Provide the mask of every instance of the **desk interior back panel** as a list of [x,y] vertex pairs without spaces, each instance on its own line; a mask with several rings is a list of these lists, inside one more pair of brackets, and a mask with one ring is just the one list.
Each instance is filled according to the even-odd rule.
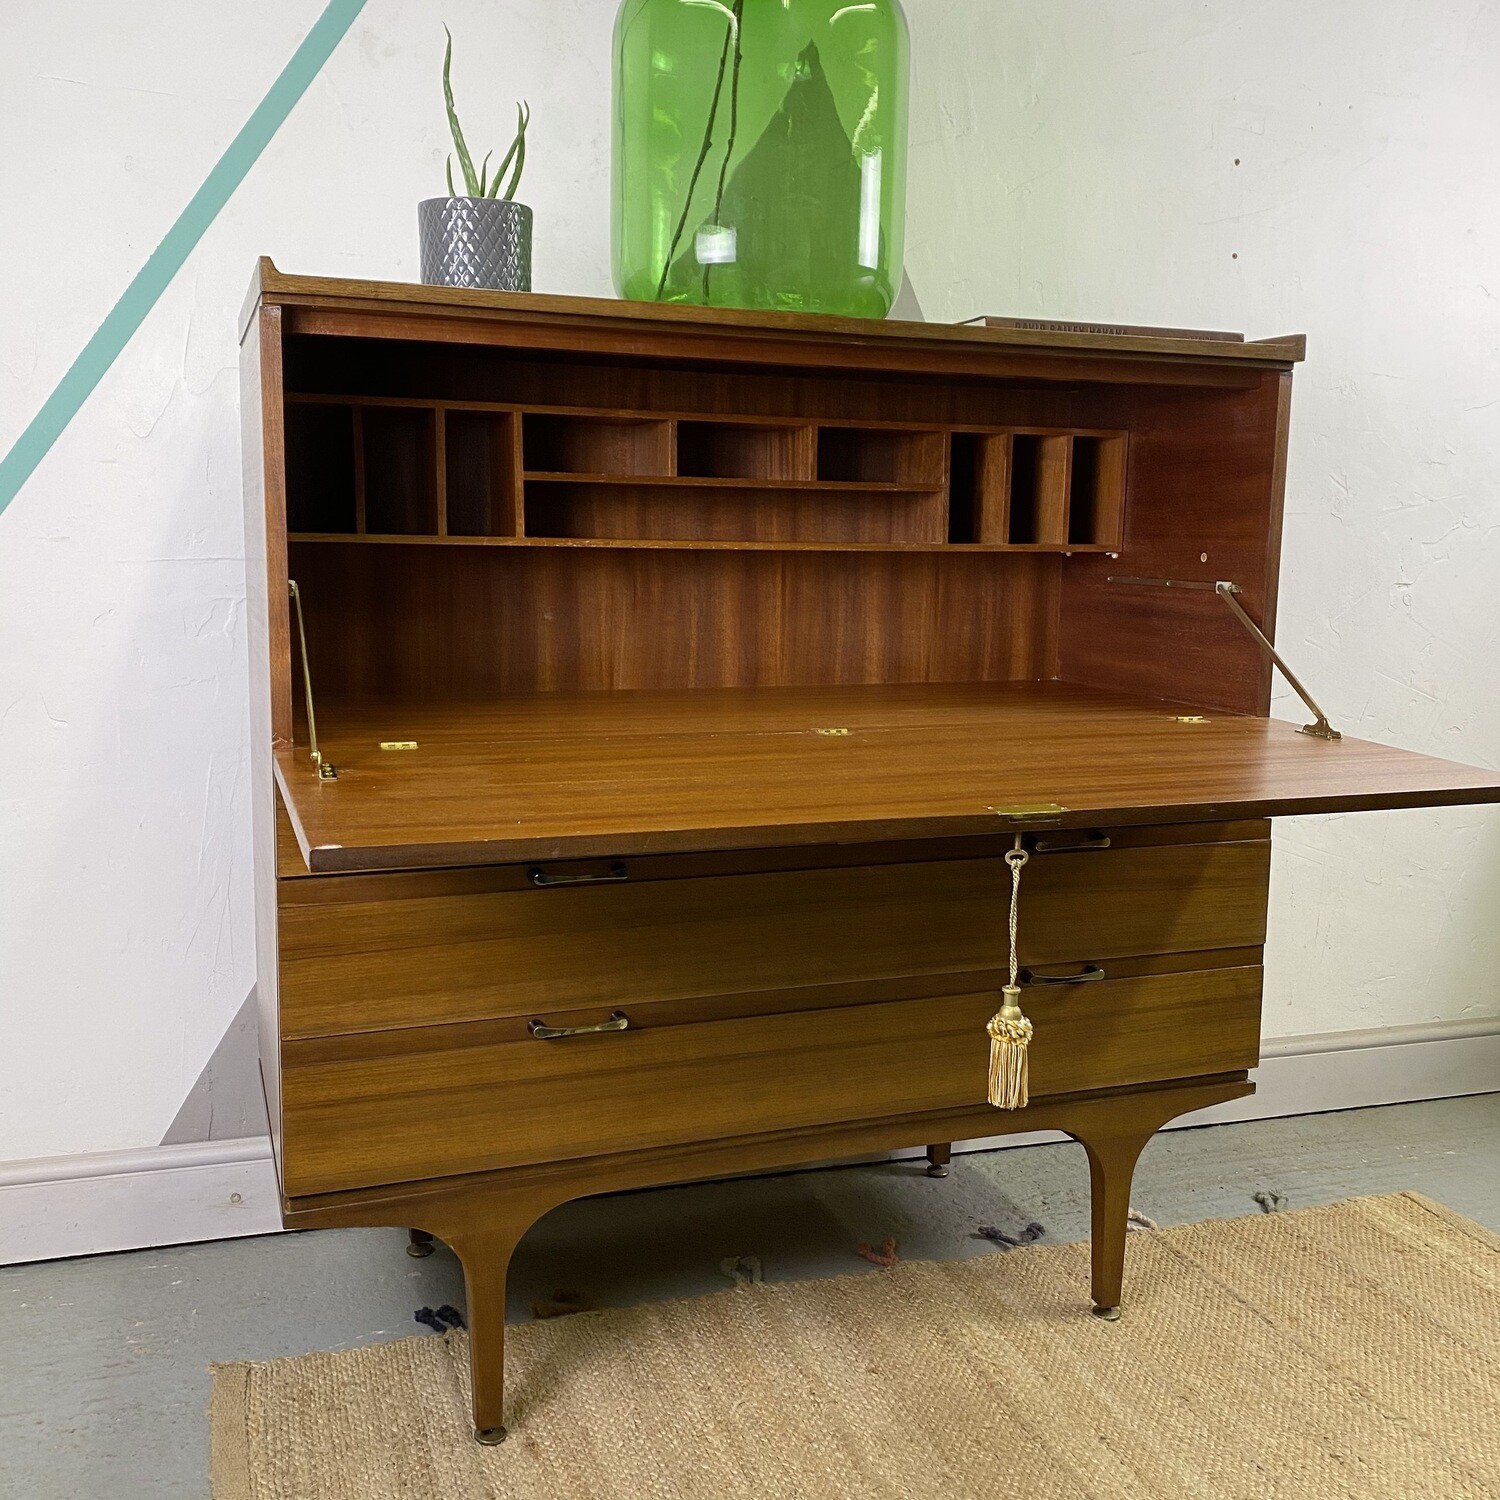
[[304,598],[314,679],[320,697],[481,698],[534,690],[726,687],[1030,680],[1053,675],[1057,557],[866,553],[520,549],[292,543],[290,561]]

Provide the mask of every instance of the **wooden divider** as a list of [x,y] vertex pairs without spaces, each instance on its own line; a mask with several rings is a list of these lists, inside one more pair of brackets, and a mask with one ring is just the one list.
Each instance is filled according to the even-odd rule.
[[1021,429],[1007,432],[953,432],[949,466],[949,542],[954,543],[1062,552],[1076,550],[1118,550],[1123,542],[1127,441],[1124,432],[1065,432]]
[[288,507],[292,535],[316,540],[428,540],[460,544],[593,541],[623,545],[964,547],[1050,552],[1117,550],[1123,543],[1127,450],[1125,432],[1020,427],[963,429],[772,418],[726,412],[694,414],[632,410],[577,410],[380,397],[291,395],[287,403]]

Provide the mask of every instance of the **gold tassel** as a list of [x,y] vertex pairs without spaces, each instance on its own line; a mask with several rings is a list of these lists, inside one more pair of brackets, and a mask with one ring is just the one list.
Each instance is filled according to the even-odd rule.
[[988,1102],[999,1109],[1013,1110],[1025,1108],[1029,1102],[1028,1052],[1034,1029],[1019,1007],[1020,986],[1008,983],[1002,990],[1005,999],[1002,1008],[988,1023],[987,1030],[991,1043],[988,1082]]
[[1013,848],[1004,855],[1011,877],[1009,913],[1009,982],[1001,987],[1004,999],[1001,1009],[988,1023],[987,1030],[991,1043],[988,1082],[988,1101],[992,1106],[1007,1110],[1021,1110],[1029,1104],[1029,1046],[1033,1037],[1033,1024],[1023,1013],[1019,1005],[1018,920],[1021,873],[1028,861],[1022,835],[1017,833]]

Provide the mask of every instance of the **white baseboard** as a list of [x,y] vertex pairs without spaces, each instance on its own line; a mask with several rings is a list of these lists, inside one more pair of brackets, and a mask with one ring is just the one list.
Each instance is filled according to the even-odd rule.
[[[1262,1046],[1261,1063],[1252,1075],[1258,1089],[1254,1095],[1180,1117],[1167,1125],[1168,1130],[1487,1093],[1500,1091],[1500,1020],[1500,1016],[1467,1023],[1442,1023],[1266,1039]],[[1059,1132],[1032,1132],[954,1144],[954,1150],[989,1150],[1067,1140]]]
[[[0,1265],[280,1231],[279,1194],[268,1139],[262,1137],[90,1154],[0,1165]],[[1500,1017],[1463,1025],[1444,1024],[1282,1038],[1265,1043],[1254,1096],[1183,1117],[1167,1128],[1182,1128],[1500,1091]],[[1035,1132],[960,1143],[954,1149],[975,1150],[1022,1146],[1065,1138],[1054,1132]]]
[[277,1232],[281,1230],[279,1191],[268,1137],[251,1137],[23,1161],[0,1165],[0,1265]]
[[1447,1023],[1268,1039],[1262,1045],[1262,1064],[1256,1071],[1257,1095],[1216,1107],[1174,1122],[1174,1128],[1243,1120],[1281,1117],[1500,1091],[1500,1017],[1465,1023]]

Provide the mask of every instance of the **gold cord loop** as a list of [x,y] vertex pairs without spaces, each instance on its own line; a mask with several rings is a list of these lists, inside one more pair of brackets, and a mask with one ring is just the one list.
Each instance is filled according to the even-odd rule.
[[988,1101],[995,1107],[1010,1110],[1025,1108],[1029,1101],[1029,1047],[1034,1031],[1033,1024],[1022,1012],[1019,1003],[1018,917],[1021,873],[1029,858],[1018,833],[1013,847],[1004,857],[1012,877],[1009,916],[1009,982],[1002,988],[1003,1002],[1001,1009],[988,1023],[987,1031],[991,1041],[988,1087]]

